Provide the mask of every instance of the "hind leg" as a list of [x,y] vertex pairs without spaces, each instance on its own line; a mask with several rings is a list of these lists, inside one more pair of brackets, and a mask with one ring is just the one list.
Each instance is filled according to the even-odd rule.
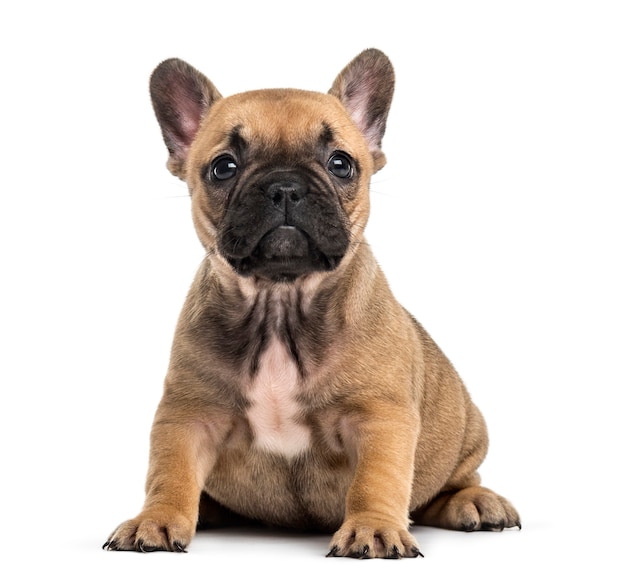
[[415,523],[455,530],[470,531],[482,530],[499,531],[511,527],[521,528],[521,522],[517,511],[509,501],[491,490],[481,486],[477,469],[486,455],[488,443],[487,430],[481,413],[473,404],[469,402],[465,438],[458,465],[446,484],[432,500],[412,512],[411,517]]

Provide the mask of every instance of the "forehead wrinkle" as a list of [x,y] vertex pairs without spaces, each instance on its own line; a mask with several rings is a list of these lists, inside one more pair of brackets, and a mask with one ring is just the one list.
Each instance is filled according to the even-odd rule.
[[245,144],[245,149],[239,151],[255,159],[258,155],[276,159],[283,158],[285,162],[301,156],[308,157],[332,148],[343,150],[353,155],[354,141],[362,136],[340,103],[329,95],[293,89],[265,89],[241,93],[225,98],[216,104],[220,114],[217,119],[221,122],[221,146],[229,147],[233,153],[237,152],[234,146]]
[[254,157],[261,154],[269,158],[282,158],[286,161],[302,155],[307,157],[319,151],[320,146],[325,149],[330,142],[328,129],[320,122],[294,127],[287,124],[277,124],[268,119],[255,121],[254,125],[240,127],[237,139],[248,145],[247,152]]
[[282,142],[296,147],[303,139],[316,141],[325,129],[326,108],[313,94],[278,90],[270,90],[266,92],[253,92],[242,95],[237,100],[238,107],[233,111],[234,115],[232,121],[233,125],[239,126],[242,137],[250,142],[263,140],[270,146]]

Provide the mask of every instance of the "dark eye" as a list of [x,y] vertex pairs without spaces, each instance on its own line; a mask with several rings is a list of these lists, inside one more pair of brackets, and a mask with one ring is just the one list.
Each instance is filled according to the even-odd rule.
[[211,177],[221,181],[233,178],[237,172],[237,164],[233,157],[225,155],[218,158],[212,163],[210,173],[211,171]]
[[335,152],[330,158],[327,166],[329,171],[338,178],[348,178],[352,176],[352,164],[351,160],[347,154],[340,152]]

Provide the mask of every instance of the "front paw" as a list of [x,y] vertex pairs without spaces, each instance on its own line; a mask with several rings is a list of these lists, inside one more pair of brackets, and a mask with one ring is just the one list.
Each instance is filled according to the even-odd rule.
[[111,535],[102,547],[107,550],[148,552],[161,551],[185,552],[195,532],[195,522],[173,508],[166,506],[159,506],[144,511],[135,518],[122,523]]
[[419,549],[416,541],[406,528],[383,520],[362,516],[347,519],[333,537],[330,544],[330,550],[326,557],[349,557],[361,559],[368,558],[385,558],[396,559],[404,557],[424,557]]

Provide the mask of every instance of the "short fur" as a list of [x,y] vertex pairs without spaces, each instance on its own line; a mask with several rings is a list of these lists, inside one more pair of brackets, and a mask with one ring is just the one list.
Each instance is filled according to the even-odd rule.
[[338,76],[328,94],[289,89],[253,91],[223,98],[210,81],[188,64],[175,58],[161,63],[151,77],[151,97],[169,154],[168,169],[189,184],[195,228],[207,252],[188,294],[176,329],[163,395],[154,420],[144,508],[138,516],[118,526],[104,546],[110,550],[185,550],[197,528],[227,523],[259,522],[276,526],[333,532],[329,556],[411,558],[422,554],[408,528],[412,522],[461,530],[500,530],[521,524],[516,510],[504,498],[481,486],[477,470],[487,451],[486,425],[452,365],[418,322],[395,300],[363,234],[369,211],[369,178],[386,163],[381,144],[393,91],[394,73],[388,58],[378,50],[368,49],[356,57]]

